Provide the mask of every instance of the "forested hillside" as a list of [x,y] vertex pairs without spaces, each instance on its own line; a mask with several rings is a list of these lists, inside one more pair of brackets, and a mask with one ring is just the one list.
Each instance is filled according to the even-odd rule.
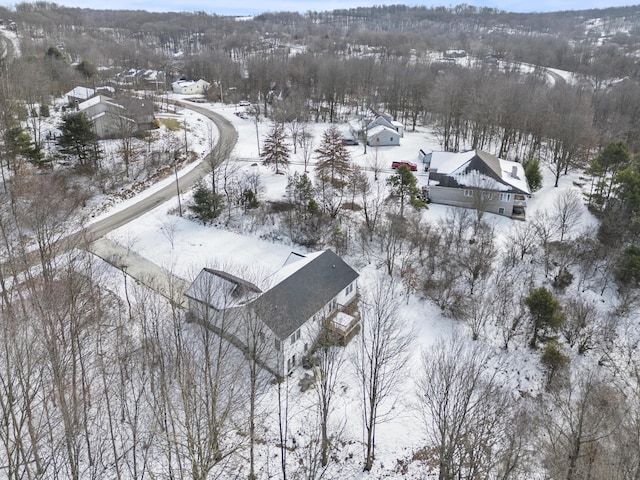
[[[79,9],[40,1],[0,9],[0,357],[0,478],[375,478],[629,480],[640,477],[640,45],[640,7],[518,15],[490,8],[379,6],[306,13],[278,12],[237,19],[203,12],[165,13]],[[362,321],[361,333],[346,347],[322,344],[307,362],[315,382],[305,394],[294,380],[306,373],[300,366],[287,378],[274,379],[255,359],[261,336],[255,334],[255,349],[239,350],[187,316],[177,292],[195,276],[182,259],[203,256],[203,242],[219,250],[244,238],[264,258],[273,250],[333,250],[360,272],[357,312]],[[481,187],[468,189],[478,200],[468,209],[427,205],[423,167],[390,169],[391,161],[413,161],[419,151],[365,145],[372,113],[384,113],[405,126],[402,143],[451,152],[481,150],[521,164],[532,193],[524,222],[487,213]],[[159,181],[175,177],[178,205],[153,214],[164,219],[151,242],[141,246],[115,232],[122,256],[95,257],[88,221]],[[76,103],[64,96],[80,86],[113,100],[121,94],[154,104],[157,117],[144,132],[131,130],[131,117],[122,116],[117,134],[101,140]],[[179,79],[204,79],[209,85],[204,94],[180,96],[235,123],[239,144],[205,117],[188,118],[171,85]],[[133,253],[159,264],[170,257],[165,293],[136,278],[127,262]],[[179,168],[200,161],[207,174],[191,192],[180,190]],[[226,269],[259,286],[263,272],[234,270],[231,257],[225,265],[199,265]],[[408,441],[394,451],[392,433]],[[431,331],[448,332],[441,338],[423,339]]]

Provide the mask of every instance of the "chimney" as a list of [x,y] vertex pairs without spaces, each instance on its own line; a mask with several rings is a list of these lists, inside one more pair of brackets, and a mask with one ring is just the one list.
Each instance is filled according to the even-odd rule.
[[517,171],[518,173],[518,170],[517,166],[513,166],[512,169],[511,173],[511,177],[516,178],[518,178]]

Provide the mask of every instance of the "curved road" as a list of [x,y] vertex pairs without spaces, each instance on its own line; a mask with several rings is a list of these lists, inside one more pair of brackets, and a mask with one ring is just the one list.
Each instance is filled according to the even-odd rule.
[[[85,230],[65,239],[65,246],[71,246],[82,240],[88,241],[86,249],[122,271],[139,283],[148,287],[166,298],[174,305],[181,308],[187,308],[185,293],[190,283],[166,270],[140,255],[108,239],[104,236],[112,230],[124,225],[172,198],[176,195],[175,184],[171,183],[165,187],[127,208],[89,226]],[[237,141],[237,133],[231,123],[218,114],[197,106],[180,102],[172,102],[202,114],[214,122],[220,131],[218,141],[229,142],[232,149]],[[207,159],[212,153],[210,152],[197,166],[179,178],[181,186],[188,189],[208,173]]]
[[[56,241],[53,250],[58,254],[83,245],[86,250],[104,259],[138,281],[169,299],[173,304],[183,308],[186,307],[184,293],[189,285],[186,281],[166,271],[139,255],[105,238],[106,234],[134,220],[176,196],[175,184],[169,183],[168,185],[130,206],[90,225],[81,230]],[[223,142],[230,146],[230,151],[234,148],[238,137],[237,132],[231,123],[220,115],[202,107],[181,101],[172,101],[172,103],[201,114],[214,122],[218,129],[218,142]],[[209,173],[208,161],[213,152],[209,152],[196,167],[179,177],[181,187],[186,189],[191,187]],[[15,53],[13,42],[0,32],[0,64],[11,59]],[[39,252],[36,250],[29,253],[21,267],[10,269],[15,274],[38,263],[40,259]]]
[[[124,225],[172,198],[176,195],[176,185],[172,183],[133,205],[106,218],[89,225],[84,232],[88,235],[89,242],[102,237],[111,231]],[[237,132],[231,123],[220,115],[204,108],[182,102],[173,102],[182,107],[192,110],[205,116],[214,122],[218,129],[219,133],[218,141],[228,142],[233,149],[237,141]],[[210,152],[197,166],[179,178],[180,187],[186,189],[191,187],[208,173],[207,159],[211,154]]]

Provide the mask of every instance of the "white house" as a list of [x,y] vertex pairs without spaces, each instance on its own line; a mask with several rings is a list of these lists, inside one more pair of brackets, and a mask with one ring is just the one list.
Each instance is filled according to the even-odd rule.
[[526,212],[526,201],[530,194],[530,189],[521,163],[501,159],[486,152],[475,150],[457,153],[451,152],[425,152],[421,149],[417,158],[424,166],[424,170],[429,173],[427,196],[430,202],[476,209],[524,220]]
[[380,113],[368,124],[367,129],[368,130],[372,129],[378,126],[384,126],[388,128],[392,129],[396,131],[400,137],[403,137],[404,131],[404,124],[393,119],[391,115],[384,113]]
[[72,106],[76,106],[80,103],[92,97],[96,94],[96,91],[92,88],[81,86],[76,86],[74,89],[68,92],[64,95],[67,100],[67,103]]
[[202,79],[196,81],[192,80],[181,79],[172,83],[172,88],[174,93],[181,94],[190,95],[203,94],[207,91],[210,86],[210,83]]
[[216,332],[246,352],[255,352],[263,366],[279,377],[286,375],[309,353],[325,328],[347,341],[359,329],[359,317],[346,312],[346,307],[356,297],[358,273],[330,250],[307,254],[292,253],[283,267],[266,281],[267,287],[263,289],[252,283],[224,272],[204,268],[199,274],[186,292],[189,304],[189,317]]
[[374,147],[379,146],[395,146],[400,145],[400,136],[396,130],[380,125],[367,131],[367,144]]

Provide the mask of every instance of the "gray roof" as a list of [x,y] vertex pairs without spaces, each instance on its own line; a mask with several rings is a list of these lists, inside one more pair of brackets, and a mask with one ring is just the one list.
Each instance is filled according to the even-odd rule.
[[351,283],[358,278],[359,274],[348,265],[331,250],[327,250],[267,291],[251,303],[257,314],[281,341],[286,339],[315,314],[319,311]]
[[[437,181],[439,186],[443,187],[458,188],[468,188],[468,186],[459,182],[458,174],[476,171],[485,176],[508,188],[499,190],[501,191],[515,193],[529,194],[528,189],[519,188],[517,181],[514,185],[513,179],[509,178],[512,182],[506,181],[502,169],[501,160],[492,154],[479,150],[460,153],[460,155],[473,154],[470,158],[452,171],[439,171],[435,169],[429,171],[429,176],[430,180]],[[432,167],[432,152],[420,157]],[[453,159],[453,155],[458,155],[453,153],[450,158]],[[509,164],[515,165],[514,161]],[[514,177],[518,180],[521,178]],[[527,185],[525,180],[524,185]]]

